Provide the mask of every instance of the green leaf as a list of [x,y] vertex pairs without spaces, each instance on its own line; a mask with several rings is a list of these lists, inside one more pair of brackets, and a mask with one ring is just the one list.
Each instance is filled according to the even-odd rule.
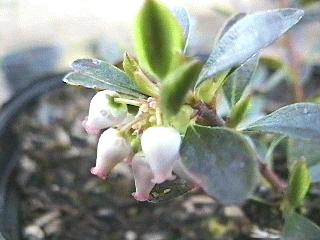
[[[247,61],[242,65],[227,76],[228,77],[224,80],[224,84],[223,86],[225,95],[228,102],[231,107],[233,107],[239,101],[242,96],[244,91],[253,75],[255,71],[258,64],[259,58],[257,57],[253,57]],[[229,29],[237,22],[241,19],[247,15],[244,13],[238,13],[227,20],[225,24],[218,35],[216,43],[218,42]]]
[[234,128],[244,119],[246,114],[247,114],[251,103],[252,103],[251,98],[247,97],[249,98],[244,99],[241,101],[240,101],[235,105],[230,114],[230,116],[227,122],[227,126],[233,128]]
[[293,167],[290,172],[289,187],[287,195],[287,199],[289,204],[292,209],[294,209],[298,207],[302,204],[305,197],[307,193],[311,183],[311,178],[309,170],[305,161],[297,161]]
[[140,67],[137,61],[126,52],[125,52],[122,63],[123,69],[128,76],[133,80],[134,80],[134,73],[139,70],[140,70]]
[[298,103],[283,107],[272,113],[248,125],[244,130],[249,131],[253,131],[273,133],[277,133],[286,135],[298,138],[307,139],[313,139],[317,140],[320,139],[320,105],[312,103]]
[[200,63],[196,60],[195,60],[181,66],[175,71],[168,75],[168,76],[165,80],[162,85],[161,92],[161,107],[163,111],[169,115],[173,115],[176,114],[184,103],[186,95],[190,89],[194,84],[197,78],[200,71],[201,67]]
[[281,239],[284,240],[319,240],[320,238],[320,228],[314,223],[308,219],[296,213],[291,213],[293,214],[288,215],[285,220],[285,224]]
[[123,63],[123,67],[125,71],[131,79],[139,88],[143,93],[149,96],[156,97],[160,96],[159,95],[159,89],[144,73],[137,62],[127,53],[125,53]]
[[185,167],[196,180],[199,180],[200,184],[208,194],[224,204],[239,204],[246,200],[251,194],[256,185],[257,177],[257,166],[256,155],[245,137],[237,132],[227,128],[215,128],[195,125],[189,127],[185,135],[180,152],[182,161]]
[[236,103],[240,100],[245,90],[253,75],[255,71],[259,61],[259,57],[253,57],[246,62],[241,66],[235,70],[232,74],[229,75],[223,87],[226,98],[228,101],[231,107],[234,107]]
[[135,29],[135,44],[139,61],[142,65],[144,67],[151,72],[162,78],[166,76],[170,70],[174,68],[176,63],[176,54],[183,50],[185,42],[183,29],[179,22],[168,8],[160,3],[156,0],[146,0],[142,9],[137,18]]
[[167,181],[161,184],[157,184],[153,189],[150,194],[154,197],[151,201],[153,203],[157,203],[171,200],[189,192],[194,188],[192,185],[185,180],[181,178],[176,178],[175,180],[171,181]]
[[205,65],[202,70],[196,85],[198,86],[205,81],[213,78],[231,68],[238,66],[242,64],[255,55],[259,53],[259,51],[268,46],[282,35],[298,22],[303,17],[303,11],[298,9],[280,9],[258,12],[244,17],[235,23],[222,37],[210,55]]
[[232,16],[228,19],[226,21],[223,26],[220,30],[218,34],[217,33],[216,42],[217,44],[218,42],[229,29],[237,22],[241,19],[246,16],[246,13],[238,13]]
[[183,105],[180,109],[178,113],[170,118],[169,120],[169,124],[173,126],[175,128],[182,134],[184,134],[186,131],[190,123],[190,119],[191,119],[194,113],[194,109],[191,106],[187,105]]
[[144,96],[133,83],[130,79],[124,72],[117,68],[103,61],[98,60],[94,59],[79,59],[72,63],[73,72],[66,75],[63,81],[69,84],[74,85],[78,85],[83,86],[88,88],[101,89],[106,89],[119,92],[120,93],[131,95],[136,97],[140,97]]
[[231,69],[231,70],[220,75],[215,79],[208,81],[207,81],[197,88],[197,94],[199,98],[200,99],[206,103],[211,104],[213,99],[215,98],[218,93],[218,92],[223,86],[228,78],[228,76],[236,69]]

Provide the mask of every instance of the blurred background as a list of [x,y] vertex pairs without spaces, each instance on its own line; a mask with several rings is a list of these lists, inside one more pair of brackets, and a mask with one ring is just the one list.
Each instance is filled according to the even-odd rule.
[[[43,62],[41,58],[50,58],[49,62],[59,69],[68,69],[69,64],[75,59],[83,57],[100,56],[112,62],[120,61],[124,50],[133,51],[132,36],[134,18],[144,0],[130,0],[106,1],[94,0],[88,1],[84,0],[80,1],[74,0],[64,1],[60,0],[54,1],[32,0],[0,0],[0,26],[2,30],[0,36],[0,57],[4,65],[20,64],[19,60],[24,62],[25,57],[38,59],[38,62]],[[224,1],[206,0],[195,1],[191,0],[167,0],[166,3],[170,6],[183,5],[190,11],[192,18],[192,35],[190,45],[190,53],[208,54],[214,43],[214,38],[227,15],[238,12],[252,12],[256,10],[275,8],[284,4],[280,1],[272,0],[251,1],[247,0],[238,1],[228,0]],[[8,91],[1,88],[0,102],[8,97]],[[46,69],[38,70],[46,65],[41,63],[38,67],[34,66],[34,71],[47,71]],[[1,76],[1,82],[3,85],[5,76]],[[25,52],[33,48],[34,53]],[[53,63],[55,57],[57,62]]]
[[[72,61],[81,58],[99,58],[113,64],[120,63],[124,51],[134,52],[132,37],[134,19],[144,0],[67,0],[0,0],[0,109],[0,148],[1,152],[0,167],[0,239],[81,239],[85,240],[98,239],[155,240],[174,239],[269,239],[278,237],[282,220],[278,211],[270,206],[250,204],[240,207],[223,207],[201,193],[187,194],[177,199],[157,204],[135,202],[130,195],[134,188],[130,171],[124,166],[119,166],[107,184],[89,175],[89,170],[95,159],[96,139],[86,135],[81,127],[81,121],[85,117],[93,91],[63,85],[62,79]],[[276,90],[268,100],[271,110],[292,102],[300,101],[299,91],[304,88],[303,99],[316,99],[320,96],[318,91],[320,55],[320,1],[240,0],[162,0],[171,7],[182,5],[189,10],[191,18],[191,37],[187,53],[205,59],[212,49],[216,36],[226,19],[236,13],[286,7],[299,7],[305,9],[307,14],[302,22],[283,38],[263,52],[262,67],[256,77],[258,86],[263,82],[263,89],[257,89],[258,93],[264,94]],[[283,73],[283,68],[294,70],[289,74]]]

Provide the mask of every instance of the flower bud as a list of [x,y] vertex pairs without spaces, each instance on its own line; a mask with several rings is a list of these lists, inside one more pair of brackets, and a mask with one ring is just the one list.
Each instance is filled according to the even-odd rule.
[[87,118],[82,123],[84,127],[88,134],[95,134],[95,135],[99,134],[101,129],[103,129],[117,125],[124,121],[127,116],[127,107],[125,104],[115,103],[113,100],[113,98],[121,96],[119,94],[113,91],[105,90],[97,93],[91,100],[89,110],[89,114]]
[[155,183],[161,183],[167,180],[172,180],[176,177],[172,173],[173,167],[176,160],[179,159],[179,151],[181,142],[181,138],[179,133],[176,129],[169,127],[151,127],[144,131],[141,138],[141,143],[142,149],[150,166],[154,176],[155,177],[151,180]]
[[99,139],[97,150],[96,166],[91,169],[91,173],[103,179],[106,179],[112,169],[120,162],[124,160],[130,156],[131,152],[131,147],[129,142],[123,137],[119,133],[119,131],[113,128],[110,128],[103,132]]
[[133,172],[136,190],[132,195],[137,201],[147,201],[151,199],[150,194],[151,191],[155,185],[156,184],[151,181],[153,178],[153,174],[150,167],[148,162],[146,161],[145,156],[141,153],[137,153],[132,160],[131,164]]

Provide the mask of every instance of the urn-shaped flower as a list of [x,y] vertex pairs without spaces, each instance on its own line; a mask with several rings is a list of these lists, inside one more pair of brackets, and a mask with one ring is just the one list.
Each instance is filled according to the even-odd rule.
[[105,90],[97,93],[94,96],[91,100],[89,108],[89,113],[87,117],[83,122],[84,127],[89,134],[99,134],[101,129],[103,129],[115,126],[121,123],[126,119],[127,115],[127,109],[126,105],[114,102],[114,98],[121,96],[113,91]]
[[129,142],[125,138],[120,135],[119,131],[113,128],[110,128],[103,132],[99,139],[97,150],[96,166],[91,169],[91,173],[103,179],[106,179],[112,169],[119,163],[127,158],[131,156],[131,146]]
[[181,137],[178,131],[171,127],[150,127],[143,132],[141,139],[141,146],[143,151],[153,173],[154,177],[152,180],[155,183],[161,183],[167,180],[172,180],[176,177],[172,173],[173,167],[175,163],[179,158],[179,151],[181,143]]

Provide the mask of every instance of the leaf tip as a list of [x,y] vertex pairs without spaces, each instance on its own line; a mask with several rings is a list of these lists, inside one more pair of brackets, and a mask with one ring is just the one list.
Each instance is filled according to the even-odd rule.
[[74,73],[72,72],[71,72],[67,74],[63,77],[62,81],[66,83],[69,83],[69,79],[68,78]]

